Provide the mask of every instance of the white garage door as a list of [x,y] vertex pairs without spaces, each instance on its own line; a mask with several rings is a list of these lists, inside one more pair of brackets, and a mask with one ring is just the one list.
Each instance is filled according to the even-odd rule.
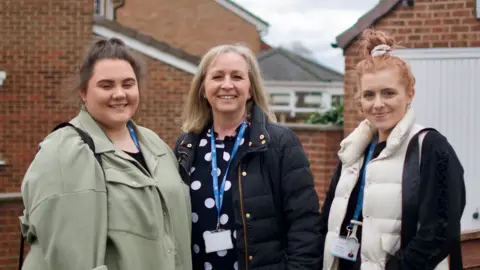
[[469,230],[480,229],[480,220],[473,217],[474,213],[480,209],[480,48],[437,48],[435,49],[405,49],[397,50],[395,54],[406,60],[410,65],[417,81],[415,98],[412,104],[417,114],[417,122],[422,125],[434,127],[445,135],[456,151],[464,167],[467,192],[467,203],[462,220],[462,230]]

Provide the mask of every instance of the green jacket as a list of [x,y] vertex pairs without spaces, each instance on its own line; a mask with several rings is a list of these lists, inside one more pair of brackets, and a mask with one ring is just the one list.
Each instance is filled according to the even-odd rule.
[[150,130],[139,126],[135,126],[140,146],[151,175],[145,170],[134,165],[136,161],[113,144],[86,110],[82,109],[79,114],[71,123],[87,132],[93,138],[97,154],[101,154],[105,176],[94,155],[73,128],[65,127],[50,134],[40,145],[40,149],[27,172],[22,185],[22,194],[25,207],[24,214],[21,218],[22,230],[31,246],[31,250],[26,258],[23,269],[48,270],[154,270],[192,270],[190,237],[191,221],[191,210],[188,186],[183,183],[178,172],[178,164],[169,146]]

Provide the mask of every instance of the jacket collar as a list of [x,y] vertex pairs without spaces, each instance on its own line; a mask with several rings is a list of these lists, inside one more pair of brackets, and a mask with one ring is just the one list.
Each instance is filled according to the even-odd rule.
[[250,141],[249,143],[252,151],[258,151],[266,149],[270,140],[270,136],[267,131],[266,127],[268,123],[268,118],[266,114],[257,106],[253,104],[251,112],[251,122]]
[[[134,159],[119,148],[110,140],[103,130],[86,109],[82,107],[78,115],[71,122],[72,124],[81,128],[91,136],[95,145],[95,152],[98,154],[108,152],[114,152],[118,156],[124,159],[134,161]],[[145,135],[141,127],[137,126],[133,120],[130,120],[134,128],[143,154],[146,162],[153,173],[156,165],[156,158],[165,154],[166,154],[167,150],[160,147],[154,147],[155,144],[148,142],[148,136]]]
[[[260,151],[267,149],[270,138],[266,128],[268,122],[268,118],[266,114],[257,106],[253,103],[251,111],[250,124],[250,140],[249,144],[250,148],[249,152]],[[195,148],[198,144],[200,139],[200,134],[188,133],[183,139],[180,143],[178,150],[179,153],[186,153],[192,160],[195,153]]]
[[111,152],[116,150],[115,146],[110,140],[98,124],[83,106],[78,115],[70,122],[74,125],[79,127],[89,134],[92,138],[94,142],[95,146],[95,152],[98,153]]
[[[377,134],[377,130],[373,124],[367,120],[363,120],[360,124],[354,131],[341,142],[338,155],[342,163],[347,166],[351,165],[361,158],[364,154],[365,150],[371,142],[373,138]],[[405,115],[394,128],[387,139],[387,144],[385,148],[376,159],[382,159],[388,157],[397,151],[404,141],[407,139],[415,121],[415,115],[414,110],[410,107]]]

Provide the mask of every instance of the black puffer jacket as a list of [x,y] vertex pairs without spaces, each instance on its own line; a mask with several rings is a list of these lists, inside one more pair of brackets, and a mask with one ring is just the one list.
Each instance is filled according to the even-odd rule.
[[[269,122],[264,112],[254,105],[252,111],[250,134],[250,149],[242,155],[238,155],[232,162],[232,166],[238,176],[237,181],[232,181],[235,222],[240,225],[243,229],[237,232],[236,244],[238,252],[239,269],[264,270],[284,270],[319,269],[320,263],[319,204],[307,158],[298,139],[292,131],[285,127]],[[185,182],[190,185],[189,173],[195,158],[195,148],[198,144],[199,137],[191,133],[180,136],[174,151],[180,163],[180,172]]]

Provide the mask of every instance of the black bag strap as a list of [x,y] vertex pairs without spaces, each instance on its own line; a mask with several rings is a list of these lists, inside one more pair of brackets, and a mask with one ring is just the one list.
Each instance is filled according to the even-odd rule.
[[19,261],[18,266],[18,270],[20,270],[22,269],[24,253],[24,242],[25,240],[22,234],[22,232],[20,232],[20,237],[21,239],[20,244]]
[[83,141],[87,144],[93,153],[96,159],[102,168],[103,170],[103,166],[100,154],[95,153],[95,145],[93,140],[90,135],[81,129],[75,126],[68,122],[63,122],[55,127],[52,131],[52,132],[65,127],[72,127],[78,133],[82,140]]
[[[101,159],[101,155],[96,153],[95,150],[95,145],[93,140],[90,135],[81,129],[75,126],[68,122],[63,122],[56,126],[52,131],[53,132],[59,129],[66,127],[72,127],[78,134],[81,138],[83,142],[87,144],[90,149],[93,153],[95,157],[95,158],[100,165],[103,171],[103,164]],[[21,270],[23,264],[24,258],[24,252],[25,240],[21,232],[20,234],[20,239],[21,237],[20,245],[18,269]],[[103,173],[105,177],[105,172],[103,172]]]
[[410,141],[407,148],[403,171],[402,184],[405,191],[402,194],[403,207],[402,212],[401,241],[401,246],[404,248],[417,233],[418,211],[418,207],[420,202],[419,194],[422,184],[420,168],[421,162],[421,154],[424,136],[428,131],[437,131],[432,128],[423,128],[414,135]]

